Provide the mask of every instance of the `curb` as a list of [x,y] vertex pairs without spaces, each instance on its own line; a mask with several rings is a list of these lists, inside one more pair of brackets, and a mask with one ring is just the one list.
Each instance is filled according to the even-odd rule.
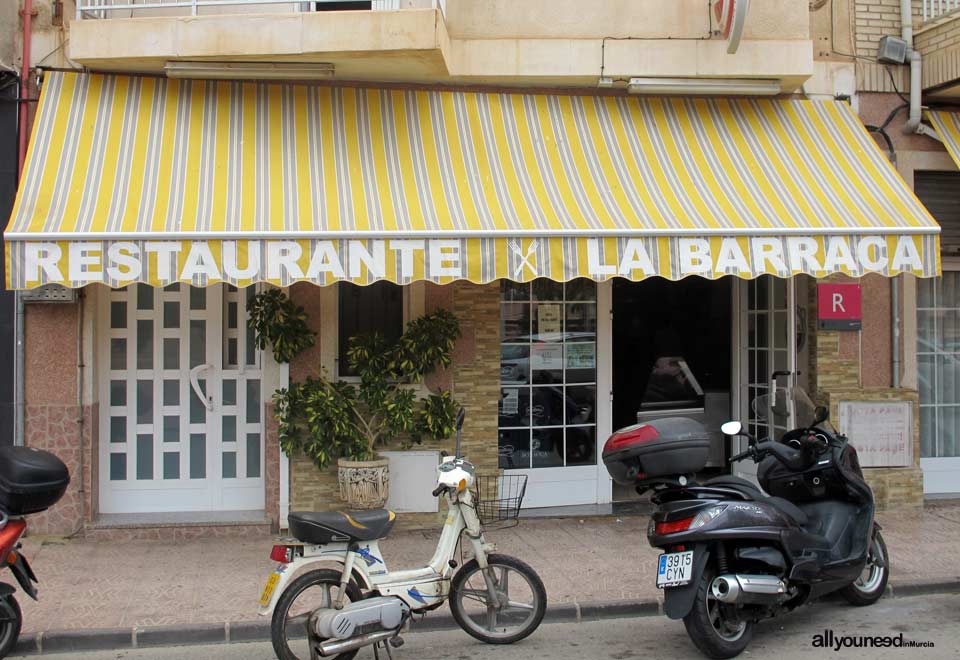
[[[264,642],[270,640],[270,619],[264,618],[257,620],[211,624],[179,624],[164,626],[49,631],[22,635],[11,655],[43,655],[96,650],[120,650],[183,645]],[[548,606],[543,623],[579,623],[621,618],[655,616],[662,614],[662,600],[622,600],[563,603]],[[960,576],[951,580],[895,583],[888,585],[885,596],[889,598],[901,598],[924,595],[960,593]],[[458,627],[451,615],[445,613],[426,617],[415,624],[414,632],[433,632],[454,629]]]

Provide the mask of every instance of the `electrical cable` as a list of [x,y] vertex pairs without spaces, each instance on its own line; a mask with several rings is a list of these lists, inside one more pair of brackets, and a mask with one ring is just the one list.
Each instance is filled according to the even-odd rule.
[[834,48],[835,42],[835,14],[836,0],[831,1],[830,18],[830,32],[831,38],[830,47],[833,54],[851,58],[865,60],[873,63],[874,59],[869,57],[848,53],[844,53],[839,51]]

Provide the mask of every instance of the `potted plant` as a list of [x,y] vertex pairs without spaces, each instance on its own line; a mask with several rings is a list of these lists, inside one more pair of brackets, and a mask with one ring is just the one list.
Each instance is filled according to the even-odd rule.
[[277,391],[274,396],[281,446],[288,456],[300,451],[322,469],[337,459],[341,498],[352,508],[375,508],[384,506],[389,493],[389,462],[377,454],[380,447],[399,439],[406,448],[427,439],[441,440],[452,436],[459,405],[448,391],[431,391],[424,386],[424,377],[439,367],[449,367],[454,345],[460,334],[459,323],[451,312],[441,309],[412,321],[398,340],[392,343],[375,333],[357,335],[351,338],[347,358],[352,370],[359,375],[359,382],[333,381],[322,375]]

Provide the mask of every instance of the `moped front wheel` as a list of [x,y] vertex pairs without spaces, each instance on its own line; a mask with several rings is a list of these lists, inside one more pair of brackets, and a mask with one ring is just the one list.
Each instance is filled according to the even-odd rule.
[[[491,553],[488,557],[488,569],[481,569],[476,559],[466,562],[453,578],[449,601],[453,617],[461,628],[470,635],[488,644],[509,644],[522,640],[534,632],[542,621],[546,610],[547,596],[542,580],[530,566],[515,557]],[[491,582],[494,594],[490,593]]]
[[0,598],[0,659],[7,657],[14,647],[18,639],[22,625],[22,614],[18,603],[12,594],[7,596]]

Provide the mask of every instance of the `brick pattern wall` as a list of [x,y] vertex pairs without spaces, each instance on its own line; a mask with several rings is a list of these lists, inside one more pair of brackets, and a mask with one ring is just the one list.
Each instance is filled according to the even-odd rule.
[[839,420],[839,401],[910,401],[913,405],[913,421],[914,466],[910,467],[886,468],[865,468],[865,478],[873,490],[878,508],[884,509],[921,507],[923,503],[923,476],[919,464],[919,399],[916,390],[896,389],[885,387],[863,387],[862,370],[870,368],[870,355],[865,355],[861,366],[858,332],[818,330],[816,318],[816,287],[812,286],[809,293],[808,308],[809,328],[811,339],[809,380],[816,402],[829,407],[831,420]]
[[[499,389],[499,289],[497,284],[483,285],[458,282],[428,294],[427,311],[437,307],[449,307],[460,320],[463,335],[454,351],[454,361],[447,374],[439,374],[439,381],[452,386],[453,393],[466,409],[466,419],[463,430],[463,452],[481,472],[489,473],[498,470],[497,436]],[[335,465],[319,472],[310,460],[302,456],[291,457],[291,510],[336,510],[344,507],[340,499]],[[438,513],[403,513],[397,519],[400,528],[428,528],[440,524],[446,513],[442,504]],[[441,443],[426,443],[418,448],[453,451],[455,443],[453,438]],[[303,297],[311,295],[309,290],[298,291],[298,304],[305,304]],[[319,319],[310,318],[311,326],[319,327]],[[432,489],[433,483],[422,486]],[[328,314],[337,310],[322,310]],[[392,446],[383,449],[400,448]]]
[[[856,51],[858,55],[875,59],[877,54],[877,45],[881,37],[885,35],[899,35],[901,31],[900,12],[900,0],[855,0]],[[922,0],[913,0],[912,11],[914,18],[914,27],[919,26],[922,19]]]

